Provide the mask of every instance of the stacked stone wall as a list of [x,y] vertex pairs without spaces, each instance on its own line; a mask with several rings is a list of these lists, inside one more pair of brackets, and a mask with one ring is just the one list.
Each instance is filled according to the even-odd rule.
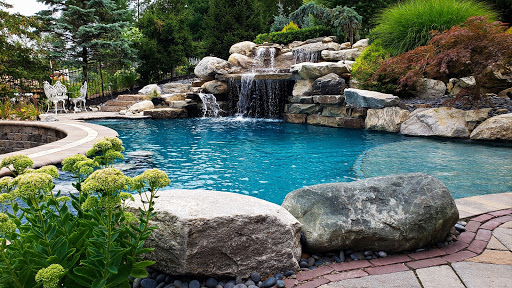
[[25,123],[18,125],[10,123],[0,123],[0,154],[10,153],[39,146],[65,138],[67,133],[55,129],[37,126],[32,126]]

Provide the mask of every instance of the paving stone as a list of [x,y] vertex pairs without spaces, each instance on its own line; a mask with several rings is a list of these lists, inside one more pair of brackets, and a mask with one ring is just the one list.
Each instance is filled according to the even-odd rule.
[[494,229],[502,224],[502,222],[494,221],[498,218],[495,218],[490,221],[486,222],[479,227],[482,229],[491,230],[495,230]]
[[476,232],[482,223],[475,221],[469,221],[465,227],[467,232]]
[[475,237],[475,240],[479,240],[488,242],[490,239],[492,235],[492,231],[483,229],[479,229]]
[[366,273],[367,272],[372,275],[388,274],[391,273],[400,272],[409,270],[410,269],[403,264],[401,263],[399,264],[394,264],[385,266],[381,266],[369,268],[366,269]]
[[446,288],[463,288],[465,287],[451,267],[446,265],[439,266],[426,268],[416,270],[416,273],[420,279],[421,283],[424,288],[437,288],[441,287]]
[[452,263],[457,262],[473,257],[477,256],[477,254],[473,252],[465,250],[463,251],[461,251],[454,254],[448,255],[441,258],[446,261]]
[[362,268],[373,266],[366,260],[357,260],[359,261],[354,261],[343,263],[339,263],[330,265],[331,267],[337,271],[344,271]]
[[284,279],[285,287],[292,287],[294,286],[299,282],[295,279]]
[[443,250],[439,249],[432,249],[434,250],[430,250],[421,252],[413,253],[409,254],[409,258],[410,257],[414,259],[417,260],[436,257],[441,256],[447,255],[446,254]]
[[471,232],[463,232],[458,236],[457,240],[466,243],[471,243],[471,242],[474,238],[476,234],[477,233]]
[[509,251],[509,249],[505,246],[494,236],[492,236],[491,239],[488,244],[486,248],[487,251],[487,249],[504,251]]
[[452,266],[463,282],[468,288],[474,287],[510,288],[511,286],[512,265],[504,265],[488,264],[469,262],[460,262],[452,264]]
[[507,216],[503,216],[493,219],[492,220],[492,221],[504,223],[511,221],[512,221],[512,215],[505,215]]
[[468,247],[469,245],[470,244],[461,241],[457,241],[453,243],[440,249],[442,250],[447,254],[452,254]]
[[512,229],[504,228],[503,228],[499,227],[501,228],[497,228],[493,231],[493,235],[505,246],[510,250],[512,251]]
[[324,278],[319,278],[314,280],[294,287],[297,288],[315,288],[327,283],[330,281]]
[[412,271],[406,271],[397,273],[382,275],[373,275],[360,278],[344,280],[336,282],[332,282],[326,285],[321,286],[321,288],[362,288],[360,287],[369,288],[380,288],[384,287],[389,288],[419,288],[421,287],[415,275]]
[[474,240],[467,249],[467,250],[477,253],[475,254],[479,254],[483,252],[486,247],[488,242],[487,241],[475,240]]
[[467,259],[466,261],[495,264],[508,265],[512,265],[512,252],[508,251],[486,250],[483,253],[475,257]]
[[495,216],[502,216],[510,214],[510,212],[507,208],[506,210],[495,211],[493,212],[487,213],[492,215]]
[[447,264],[447,261],[439,257],[435,258],[433,258],[416,261],[414,261],[406,263],[406,265],[413,269],[417,269],[434,266],[445,264]]
[[505,223],[500,226],[500,228],[512,228],[512,221]]
[[369,261],[374,265],[379,266],[392,264],[399,263],[407,262],[412,260],[411,258],[405,255],[394,255],[396,256],[391,256],[383,258],[375,259]]
[[494,216],[489,214],[484,214],[479,216],[478,216],[470,220],[473,220],[471,221],[483,222],[488,221],[490,219],[494,218]]
[[368,275],[369,274],[362,270],[353,270],[351,271],[345,272],[341,272],[337,274],[324,275],[323,277],[327,279],[332,282],[344,280],[348,279],[357,278],[363,277]]
[[297,280],[299,281],[303,281],[313,279],[323,275],[328,274],[333,271],[334,271],[334,269],[328,266],[324,266],[313,270],[302,272],[297,275]]

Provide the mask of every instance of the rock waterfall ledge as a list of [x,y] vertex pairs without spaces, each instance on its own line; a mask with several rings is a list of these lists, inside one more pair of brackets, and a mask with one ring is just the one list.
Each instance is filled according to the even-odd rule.
[[[156,215],[151,224],[159,227],[145,244],[156,249],[152,252],[147,254],[146,258],[157,262],[154,267],[164,272],[176,275],[233,276],[247,277],[254,271],[265,274],[272,274],[289,270],[298,270],[298,261],[301,255],[300,237],[301,225],[288,211],[278,205],[252,197],[233,193],[201,190],[170,190],[159,192],[155,204]],[[131,203],[129,209],[135,211],[141,204],[140,199]]]

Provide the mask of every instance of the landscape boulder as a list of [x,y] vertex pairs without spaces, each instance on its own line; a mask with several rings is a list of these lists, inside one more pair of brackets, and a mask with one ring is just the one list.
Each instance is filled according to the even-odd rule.
[[399,105],[399,97],[389,94],[382,93],[374,91],[355,89],[349,88],[344,90],[345,100],[346,104],[352,107],[367,108],[371,108],[371,109],[388,107],[395,106]]
[[201,86],[201,87],[205,93],[217,94],[221,94],[226,93],[228,88],[226,83],[222,81],[214,80],[206,82]]
[[186,109],[182,108],[162,108],[158,109],[153,109],[145,110],[143,113],[144,116],[150,116],[155,119],[169,119],[180,118],[184,118],[188,117],[188,113]]
[[352,45],[352,48],[364,49],[369,46],[369,39],[367,38],[363,39],[362,39],[358,41]]
[[315,80],[311,79],[307,79],[309,80],[297,80],[294,85],[292,92],[293,97],[294,96],[308,96],[313,94],[313,84]]
[[290,69],[290,72],[297,74],[303,79],[316,79],[329,74],[332,73],[339,75],[346,73],[351,72],[353,61],[341,61],[337,62],[324,62],[316,63],[306,62],[293,65]]
[[419,109],[410,114],[410,117],[401,126],[400,133],[405,135],[422,136],[434,136],[458,138],[469,138],[471,131],[475,128],[477,124],[487,119],[490,111],[489,107],[477,110],[466,111],[458,109],[446,107],[438,107],[440,108],[424,109]]
[[155,91],[158,95],[162,94],[162,89],[156,84],[150,84],[145,86],[137,92],[139,93],[137,94],[146,95],[150,95],[154,93]]
[[194,70],[195,75],[200,78],[204,80],[214,80],[216,75],[222,75],[227,74],[230,68],[230,65],[228,61],[215,57],[208,57],[203,58],[196,66]]
[[338,75],[334,73],[330,73],[315,80],[312,87],[314,95],[338,95],[343,94],[345,87],[345,80]]
[[410,251],[442,242],[459,218],[458,210],[448,188],[439,180],[431,176],[419,173],[370,178],[352,182],[324,184],[305,187],[294,191],[287,195],[282,206],[301,222],[307,248],[314,252],[335,251],[350,249],[356,251],[380,251],[393,252]]
[[316,114],[322,111],[322,107],[320,105],[312,104],[287,104],[285,107],[285,111],[286,113],[299,114]]
[[[154,206],[156,215],[149,225],[158,227],[146,242],[146,246],[156,249],[145,256],[148,260],[156,261],[155,268],[171,275],[187,275],[233,277],[237,276],[247,278],[254,271],[267,275],[290,270],[299,270],[298,261],[301,255],[300,234],[300,223],[288,212],[278,205],[252,197],[234,193],[199,190],[171,190],[160,192]],[[131,202],[129,210],[136,211],[143,204],[139,200]]]
[[512,113],[495,116],[488,119],[474,129],[469,137],[473,140],[489,140],[512,141]]
[[442,97],[446,94],[447,87],[443,81],[426,78],[421,78],[416,84],[415,90],[413,93],[418,97],[423,99],[436,98]]
[[456,96],[462,89],[471,87],[472,86],[476,85],[476,81],[474,77],[472,76],[468,76],[470,77],[456,78],[451,78],[448,83],[447,86],[447,90],[450,96]]
[[321,53],[322,58],[327,61],[331,61],[350,60],[354,60],[362,54],[361,50],[356,48],[351,49],[340,50],[336,51],[324,50]]
[[359,118],[345,117],[328,117],[316,114],[312,114],[307,117],[307,123],[311,125],[315,125],[326,126],[330,127],[343,128],[360,129],[364,127],[364,120]]
[[140,101],[135,103],[128,108],[127,111],[128,112],[135,114],[142,112],[146,110],[153,109],[155,108],[153,102],[149,100],[143,100],[145,101]]
[[181,93],[185,93],[189,91],[191,87],[191,84],[186,83],[170,82],[172,83],[167,83],[162,85],[162,93],[165,94]]
[[250,68],[263,65],[263,63],[259,63],[253,59],[247,56],[241,54],[235,53],[229,56],[228,61],[232,66],[238,66],[245,69],[250,69]]
[[375,130],[391,132],[400,132],[400,128],[402,123],[406,121],[409,117],[409,112],[398,107],[387,107],[382,109],[369,109],[366,116],[365,123],[365,128],[369,130]]
[[250,56],[252,52],[253,49],[258,45],[253,42],[249,41],[245,41],[234,44],[230,47],[229,52],[231,54],[240,54],[246,56]]

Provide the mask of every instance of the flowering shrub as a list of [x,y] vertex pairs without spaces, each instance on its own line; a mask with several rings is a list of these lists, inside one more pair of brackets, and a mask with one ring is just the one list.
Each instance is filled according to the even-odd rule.
[[[95,143],[92,149],[86,153],[94,159],[79,154],[67,158],[62,162],[64,171],[69,171],[76,182],[72,185],[78,190],[68,197],[53,192],[54,186],[53,179],[58,177],[58,169],[53,166],[45,166],[35,170],[30,168],[33,163],[28,157],[19,155],[6,158],[2,161],[1,166],[10,168],[15,177],[4,177],[0,179],[0,287],[123,287],[128,286],[128,276],[145,277],[147,273],[145,267],[154,263],[150,261],[142,261],[141,255],[153,249],[142,247],[155,227],[148,226],[150,219],[155,216],[153,207],[157,191],[171,183],[165,172],[155,169],[148,170],[133,179],[124,175],[120,170],[111,167],[115,160],[123,157],[119,152],[124,151],[121,140],[114,138],[105,138]],[[130,212],[125,211],[128,201],[134,201],[133,195],[125,191],[136,191],[144,204],[137,216]],[[76,211],[71,212],[68,205],[72,206]]]
[[24,102],[13,104],[10,99],[6,98],[0,100],[0,119],[7,120],[11,119],[14,120],[37,120],[40,114],[40,110],[37,104],[29,102]]

